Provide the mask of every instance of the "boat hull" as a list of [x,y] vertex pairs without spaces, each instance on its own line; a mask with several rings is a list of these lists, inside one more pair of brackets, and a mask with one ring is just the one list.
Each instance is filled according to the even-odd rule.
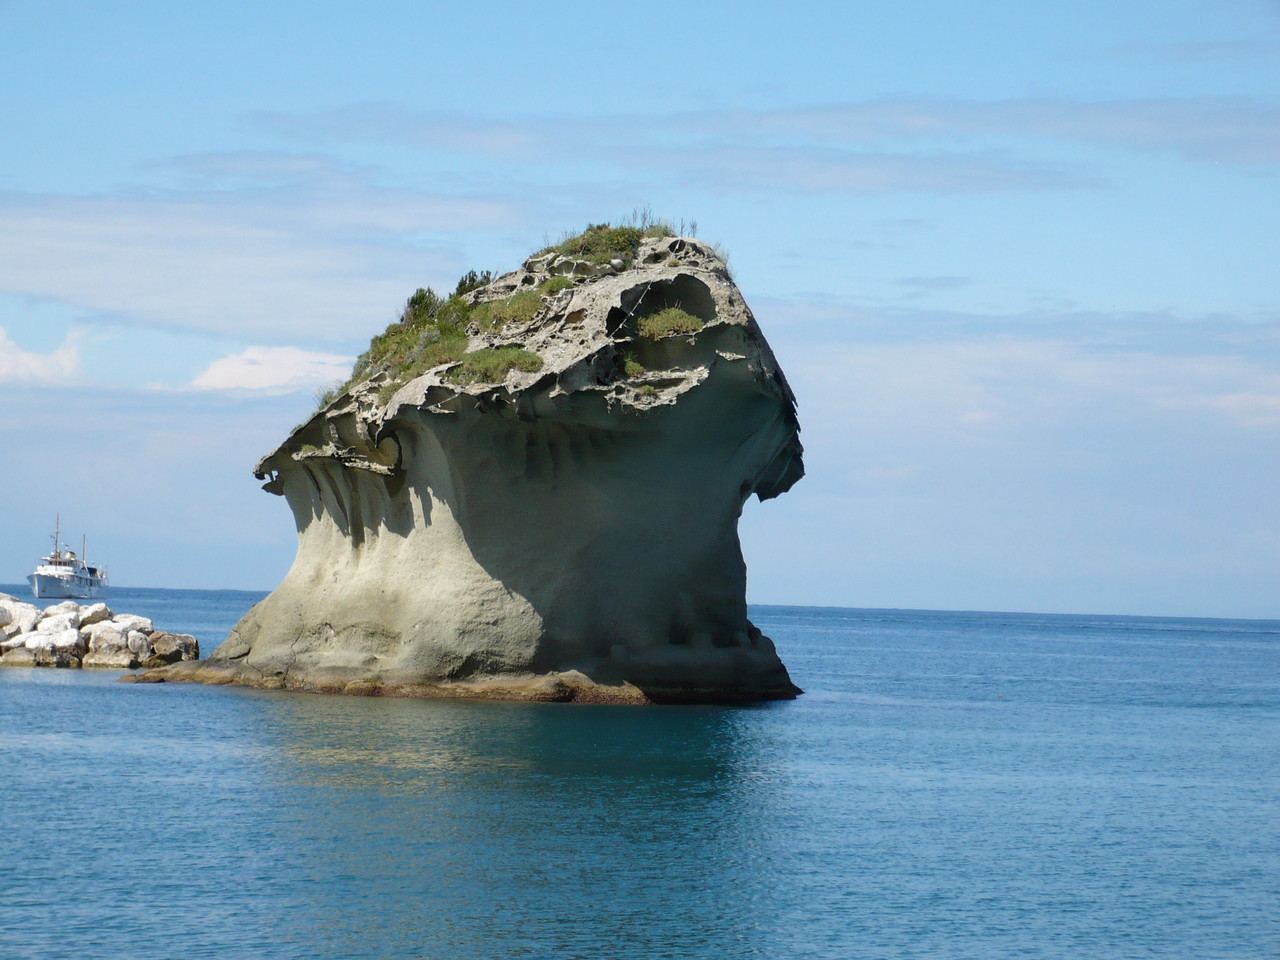
[[102,579],[80,575],[68,576],[60,576],[42,573],[34,573],[27,576],[35,597],[39,599],[78,599],[99,598],[107,596],[108,586]]

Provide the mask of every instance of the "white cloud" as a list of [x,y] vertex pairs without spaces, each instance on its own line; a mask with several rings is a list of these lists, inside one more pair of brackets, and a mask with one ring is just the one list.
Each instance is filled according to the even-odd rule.
[[1030,98],[978,101],[934,99],[863,101],[775,111],[743,111],[689,118],[688,122],[704,133],[709,130],[736,136],[754,130],[758,143],[772,136],[823,144],[859,143],[962,143],[976,137],[1005,136],[1073,141],[1171,153],[1195,160],[1246,165],[1270,165],[1280,162],[1280,106],[1243,97],[1189,97],[1087,101],[1062,98]]
[[235,355],[220,358],[212,363],[192,381],[191,387],[201,390],[232,390],[279,394],[302,391],[346,379],[354,359],[347,356],[313,352],[291,347],[262,347],[252,346]]
[[1273,443],[1280,423],[1280,369],[1267,360],[1215,355],[1169,355],[1148,351],[1013,336],[966,340],[880,343],[788,349],[783,362],[798,397],[806,444],[816,454],[847,462],[840,471],[881,470],[880,484],[894,477],[907,484],[913,467],[936,457],[944,447],[960,457],[982,457],[991,449],[1048,448],[1050,437],[1061,451],[1125,436],[1236,436],[1240,442]]
[[1064,141],[1170,153],[1194,160],[1252,166],[1280,163],[1280,106],[1249,97],[1199,97],[1091,100],[1056,97],[965,100],[933,98],[851,101],[775,110],[700,111],[659,115],[616,115],[570,118],[526,117],[516,120],[487,120],[439,111],[414,111],[383,103],[358,105],[307,115],[261,114],[257,120],[270,131],[305,143],[392,142],[427,151],[466,154],[525,164],[596,158],[626,169],[722,172],[719,189],[787,188],[815,192],[886,192],[900,189],[951,192],[1089,185],[1091,177],[1044,162],[985,152],[956,151],[955,146],[990,137]]
[[24,350],[10,339],[5,328],[0,327],[0,384],[15,383],[66,385],[77,377],[82,367],[78,342],[78,331],[71,331],[60,346],[50,353],[44,354]]
[[668,175],[675,173],[681,183],[693,183],[717,192],[755,191],[832,194],[878,194],[903,191],[942,194],[983,193],[1008,190],[1074,188],[1093,184],[1088,178],[1043,164],[1030,164],[983,152],[934,151],[925,153],[873,152],[836,146],[805,144],[780,147],[738,144],[651,148],[619,147],[610,158],[622,166]]
[[296,342],[300,336],[327,340],[363,339],[392,319],[400,302],[417,286],[453,278],[464,267],[459,254],[441,246],[450,232],[506,224],[513,215],[504,205],[342,182],[262,189],[212,190],[94,197],[0,193],[0,293],[50,301],[151,326]]
[[1176,405],[1207,408],[1220,414],[1232,425],[1243,428],[1272,429],[1280,428],[1280,377],[1275,377],[1271,393],[1257,392],[1241,392],[1181,398]]

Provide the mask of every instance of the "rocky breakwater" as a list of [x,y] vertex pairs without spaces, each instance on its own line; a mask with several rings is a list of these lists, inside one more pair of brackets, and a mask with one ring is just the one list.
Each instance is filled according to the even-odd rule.
[[281,585],[246,615],[207,660],[148,671],[139,680],[190,680],[359,694],[637,702],[733,702],[794,697],[798,692],[769,640],[748,620],[737,521],[749,496],[766,500],[787,491],[803,474],[794,397],[750,310],[714,249],[659,227],[595,227],[532,256],[519,269],[498,277],[468,274],[449,298],[421,289],[357,363],[351,379],[255,467],[267,490],[288,500],[299,532],[296,560]]
[[116,614],[104,603],[80,605],[70,600],[42,609],[5,594],[0,594],[0,666],[94,667],[120,669],[159,666],[183,660],[196,660],[199,656],[198,642],[194,636],[156,630],[150,619],[130,614]]

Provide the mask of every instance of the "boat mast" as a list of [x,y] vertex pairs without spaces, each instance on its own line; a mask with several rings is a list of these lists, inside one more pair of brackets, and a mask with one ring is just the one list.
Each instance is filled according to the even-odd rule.
[[60,535],[60,513],[56,513],[55,529],[53,536],[53,551],[52,555],[54,559],[60,558],[60,549],[59,545]]

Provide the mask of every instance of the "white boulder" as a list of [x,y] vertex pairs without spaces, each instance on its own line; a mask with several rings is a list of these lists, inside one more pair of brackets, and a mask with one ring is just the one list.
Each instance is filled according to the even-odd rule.
[[105,621],[110,621],[114,615],[110,608],[104,603],[98,603],[79,607],[80,621],[81,628]]
[[130,614],[117,614],[110,619],[121,631],[137,631],[148,634],[154,631],[152,619]]
[[3,629],[11,636],[17,633],[25,633],[32,630],[41,617],[41,611],[34,605],[18,601],[5,595],[0,601],[0,606],[5,610],[9,617],[9,622]]
[[129,614],[116,614],[104,603],[97,602],[81,606],[72,601],[55,604],[43,610],[0,593],[0,666],[93,667],[125,670],[134,669],[145,663],[174,662],[199,659],[199,644],[193,636],[156,631],[150,618]]
[[76,628],[56,632],[38,631],[29,635],[24,647],[33,653],[37,665],[62,666],[79,665],[79,656],[85,652],[83,639]]
[[139,662],[135,655],[126,648],[114,648],[110,649],[91,650],[82,658],[81,665],[86,668],[133,669],[139,666]]
[[86,634],[89,652],[101,651],[124,650],[128,649],[126,633],[113,622],[106,621],[93,624],[86,628],[82,628],[82,632]]
[[140,661],[150,658],[154,652],[149,635],[138,630],[129,630],[126,636],[127,648],[135,654]]
[[36,626],[36,632],[43,634],[52,634],[59,633],[69,630],[78,630],[78,618],[62,614],[42,618]]
[[80,624],[80,607],[74,601],[69,600],[58,604],[52,605],[44,610],[40,617],[41,621],[57,617],[65,617],[71,622],[73,626],[78,628]]

